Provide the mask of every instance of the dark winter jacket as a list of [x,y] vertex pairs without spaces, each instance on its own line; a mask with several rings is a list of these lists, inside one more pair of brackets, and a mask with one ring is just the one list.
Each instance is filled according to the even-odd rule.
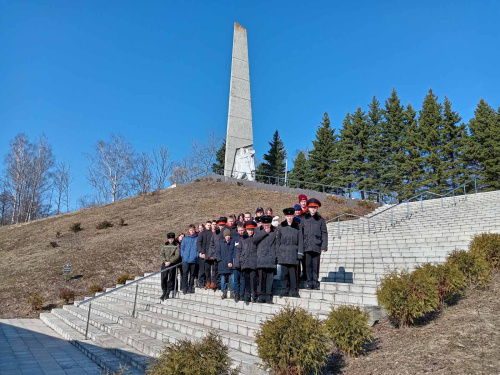
[[186,235],[183,240],[180,247],[180,254],[182,258],[182,263],[196,263],[198,258],[197,243],[197,239],[198,235],[197,234],[193,235]]
[[206,255],[205,259],[209,259],[211,257],[215,257],[217,250],[218,245],[220,241],[224,238],[223,233],[225,227],[221,230],[218,229],[214,232],[212,232],[212,236],[210,238],[210,242],[209,246],[208,253],[204,254]]
[[257,247],[253,241],[254,237],[244,236],[240,253],[239,255],[239,259],[236,260],[236,264],[239,265],[242,270],[246,269],[250,269],[255,270],[257,267]]
[[179,248],[177,243],[173,242],[175,243],[169,244],[167,241],[164,246],[162,248],[160,254],[161,263],[164,264],[167,262],[170,262],[172,266],[173,265],[179,262],[181,259],[179,252]]
[[286,220],[280,224],[276,230],[276,253],[278,264],[296,265],[299,263],[298,258],[298,254],[303,255],[303,246],[301,242],[300,229],[300,225],[296,222],[294,220],[290,226]]
[[234,266],[235,249],[233,240],[228,243],[225,239],[220,241],[216,254],[216,258],[218,266],[218,270],[219,274],[230,274],[233,267],[229,268],[228,263],[232,263]]
[[320,253],[322,249],[327,250],[328,248],[328,241],[326,223],[324,219],[317,213],[313,216],[308,211],[301,220],[300,229],[301,227],[300,234],[302,236],[302,240],[304,253],[311,252]]
[[257,268],[276,268],[276,237],[276,233],[271,226],[270,234],[263,229],[257,232],[254,236],[253,241],[257,248]]
[[240,234],[236,234],[236,236],[232,238],[232,241],[234,245],[235,249],[235,253],[234,258],[235,258],[233,266],[233,269],[240,269],[240,259],[243,242],[245,235],[243,236],[238,235]]
[[204,231],[198,234],[197,245],[197,249],[198,253],[202,254],[206,254],[208,252],[212,235],[212,231],[210,230],[204,230]]
[[232,238],[238,234],[237,230],[237,226],[235,225],[231,227],[227,226],[225,227],[231,230],[231,236]]

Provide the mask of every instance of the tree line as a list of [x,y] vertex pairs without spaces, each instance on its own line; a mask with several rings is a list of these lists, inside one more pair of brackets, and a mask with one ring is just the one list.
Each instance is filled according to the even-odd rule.
[[[395,88],[382,106],[375,96],[365,111],[360,106],[352,113],[347,113],[338,132],[332,127],[328,113],[324,114],[311,149],[298,151],[288,175],[291,187],[312,187],[304,181],[342,187],[347,194],[353,190],[361,191],[362,198],[366,198],[370,191],[390,194],[400,201],[427,190],[440,193],[456,187],[474,177],[480,177],[481,188],[500,189],[500,108],[496,111],[482,99],[478,103],[473,117],[468,123],[464,123],[459,113],[452,109],[452,103],[446,96],[441,103],[431,88],[423,100],[422,109],[417,112],[411,104],[402,105]],[[277,130],[275,131],[267,154],[257,168],[257,173],[277,177],[285,177],[286,150]],[[223,156],[215,167],[223,167]],[[222,156],[222,148],[217,155]]]

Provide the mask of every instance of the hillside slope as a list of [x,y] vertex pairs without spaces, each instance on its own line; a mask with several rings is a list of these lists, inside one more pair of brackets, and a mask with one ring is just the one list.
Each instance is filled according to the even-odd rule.
[[[90,284],[97,283],[104,287],[114,286],[119,275],[125,273],[139,275],[159,269],[158,254],[168,231],[186,232],[189,224],[197,224],[223,215],[236,214],[247,211],[254,212],[257,206],[272,207],[277,215],[282,216],[282,209],[297,203],[297,195],[259,190],[220,182],[201,181],[147,195],[134,197],[100,207],[86,209],[67,214],[18,225],[0,228],[0,318],[38,316],[38,312],[30,312],[26,299],[29,292],[39,291],[45,299],[45,309],[61,306],[62,302],[58,297],[60,289],[67,287],[75,289],[77,297],[88,296]],[[331,217],[347,209],[345,205],[327,199],[320,210],[324,217]],[[71,264],[73,279],[66,282],[61,269],[66,264]],[[363,205],[348,208],[354,213],[365,214],[372,210]],[[97,230],[96,225],[105,219],[115,224],[112,228]],[[69,228],[75,222],[81,222],[83,230],[74,234]],[[126,226],[118,226],[120,218],[125,220]],[[54,248],[49,244],[55,240],[59,246]],[[57,238],[56,232],[62,233]]]

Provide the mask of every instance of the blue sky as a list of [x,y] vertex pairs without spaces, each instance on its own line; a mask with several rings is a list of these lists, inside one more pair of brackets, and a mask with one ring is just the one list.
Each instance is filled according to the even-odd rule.
[[0,158],[6,154],[9,140],[22,131],[32,139],[45,133],[57,158],[70,163],[75,177],[72,189],[73,206],[78,197],[91,192],[85,178],[87,161],[83,153],[91,152],[98,139],[107,139],[111,133],[120,133],[140,152],[166,144],[177,161],[185,157],[193,140],[202,140],[210,130],[225,135],[229,89],[233,22],[238,22],[248,29],[254,136],[254,147],[261,160],[275,129],[279,130],[290,157],[299,149],[310,147],[324,110],[328,111],[334,127],[339,127],[346,112],[366,107],[374,94],[383,103],[394,86],[404,104],[411,102],[418,110],[429,87],[442,99],[447,95],[466,122],[471,117],[480,97],[497,109],[500,104],[500,57],[498,24],[500,5],[499,1],[363,1],[353,2],[329,1],[308,3],[303,1],[158,1],[141,2],[122,1],[0,1]]

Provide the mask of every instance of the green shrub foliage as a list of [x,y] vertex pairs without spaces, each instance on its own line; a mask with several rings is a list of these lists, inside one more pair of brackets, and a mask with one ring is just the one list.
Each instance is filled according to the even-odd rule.
[[325,322],[329,336],[335,345],[346,355],[355,356],[364,352],[365,345],[373,340],[373,332],[369,324],[369,314],[358,306],[339,306],[336,310],[333,306]]
[[468,285],[481,288],[485,288],[489,285],[490,279],[490,266],[484,257],[479,254],[462,250],[454,250],[447,258],[447,263],[457,266],[466,279]]
[[220,336],[212,330],[204,338],[198,341],[182,340],[172,344],[170,343],[166,344],[163,351],[158,359],[152,364],[147,373],[151,375],[236,375],[240,373],[239,368],[231,368],[232,361],[228,354],[228,347],[224,345]]
[[451,300],[462,293],[466,286],[466,278],[455,264],[447,263],[438,265],[434,265],[427,263],[417,268],[416,272],[425,272],[436,279],[436,285],[438,292],[439,302],[444,303]]
[[404,270],[400,272],[394,271],[383,278],[377,292],[378,301],[387,311],[390,316],[395,320],[398,326],[412,324],[416,321],[415,320],[439,309],[439,304],[437,284],[437,280],[433,277],[424,272],[416,272],[410,273]]
[[472,254],[484,257],[491,267],[496,269],[500,269],[500,234],[492,233],[482,233],[474,236],[469,246],[469,250]]
[[259,356],[262,360],[265,369],[273,369],[277,375],[307,375],[311,373],[318,373],[327,360],[328,348],[328,339],[326,330],[322,322],[304,309],[300,307],[287,305],[267,321],[263,322],[255,338]]

